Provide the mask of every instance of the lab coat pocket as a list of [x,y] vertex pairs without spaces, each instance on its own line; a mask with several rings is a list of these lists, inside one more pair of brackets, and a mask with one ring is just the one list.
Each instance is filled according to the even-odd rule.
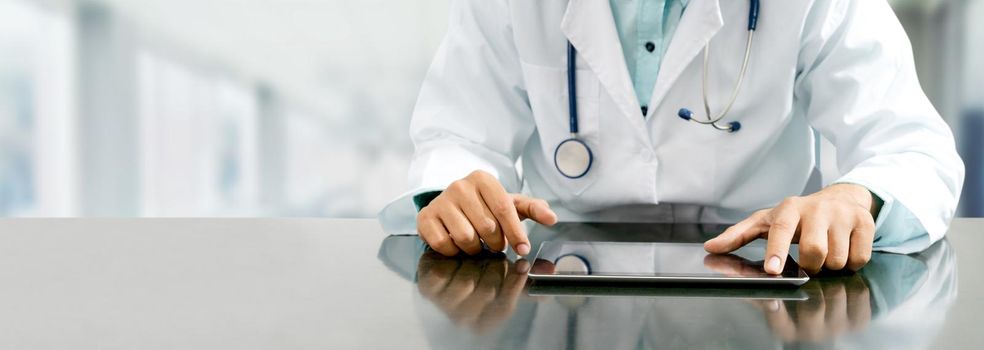
[[[597,154],[594,154],[594,160],[589,171],[584,176],[574,179],[563,176],[556,168],[554,162],[554,154],[557,146],[567,139],[571,138],[567,70],[562,67],[551,67],[531,64],[523,62],[523,67],[528,96],[536,125],[536,131],[540,140],[543,163],[539,166],[542,175],[558,197],[563,200],[569,200],[579,196],[596,180],[599,166]],[[577,139],[584,142],[594,153],[600,143],[599,116],[599,106],[600,82],[590,69],[576,69],[576,97],[578,117],[578,130]]]

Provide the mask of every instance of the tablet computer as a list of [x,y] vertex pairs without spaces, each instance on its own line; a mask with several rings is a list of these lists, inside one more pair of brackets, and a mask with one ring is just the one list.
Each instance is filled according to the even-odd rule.
[[763,268],[764,246],[745,246],[730,254],[708,254],[700,243],[603,242],[579,241],[547,241],[540,245],[528,276],[535,281],[556,282],[634,282],[708,285],[713,284],[791,286],[800,286],[809,280],[808,276],[791,257],[787,257],[784,271],[779,275],[767,274]]
[[682,285],[673,285],[657,286],[646,284],[621,284],[615,285],[603,283],[578,283],[574,285],[567,283],[547,283],[539,282],[530,285],[527,289],[528,296],[579,297],[634,297],[719,299],[766,300],[803,301],[808,300],[809,296],[803,288],[755,288],[751,286],[747,288],[735,286],[730,288],[710,287],[693,287],[689,285],[685,288],[677,288]]

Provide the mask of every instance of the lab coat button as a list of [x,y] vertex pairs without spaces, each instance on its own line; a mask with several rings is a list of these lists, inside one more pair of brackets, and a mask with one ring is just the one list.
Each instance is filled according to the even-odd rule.
[[651,162],[655,156],[653,151],[648,149],[643,149],[641,152],[641,156],[644,162]]

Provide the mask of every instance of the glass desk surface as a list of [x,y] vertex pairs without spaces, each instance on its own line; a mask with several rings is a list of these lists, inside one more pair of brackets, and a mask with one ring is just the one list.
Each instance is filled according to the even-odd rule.
[[[817,276],[799,289],[805,295],[792,298],[761,289],[752,294],[725,289],[588,286],[535,292],[525,274],[530,263],[509,254],[489,253],[467,258],[446,258],[429,251],[415,235],[386,235],[375,220],[283,219],[28,219],[0,221],[0,344],[2,348],[159,349],[167,348],[252,349],[366,348],[600,348],[613,349],[649,347],[690,348],[772,348],[803,345],[842,348],[981,348],[984,337],[976,321],[981,313],[984,288],[977,266],[984,266],[982,254],[973,248],[984,246],[984,220],[957,219],[946,239],[917,255],[876,254],[860,273]],[[599,234],[623,241],[701,242],[722,228],[695,226],[631,226],[600,228],[585,223],[547,228],[531,226],[534,247],[544,240],[596,240]]]

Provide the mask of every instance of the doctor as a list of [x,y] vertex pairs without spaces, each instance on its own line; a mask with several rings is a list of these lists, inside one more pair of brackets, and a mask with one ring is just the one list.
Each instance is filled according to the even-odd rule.
[[[902,253],[920,251],[943,236],[954,213],[965,171],[956,153],[952,133],[923,93],[915,72],[911,49],[903,29],[885,0],[832,1],[610,0],[454,0],[448,31],[423,84],[409,130],[416,147],[410,171],[411,191],[392,205],[418,208],[417,228],[423,240],[442,255],[475,254],[485,245],[499,251],[510,245],[521,256],[532,249],[520,220],[529,219],[548,225],[560,220],[595,220],[612,210],[665,215],[676,221],[739,222],[704,245],[709,252],[725,253],[759,238],[768,239],[764,267],[771,273],[781,272],[791,243],[799,243],[799,263],[807,272],[862,268],[874,249]],[[823,189],[810,179],[815,174],[818,134],[834,143],[840,176]]]

